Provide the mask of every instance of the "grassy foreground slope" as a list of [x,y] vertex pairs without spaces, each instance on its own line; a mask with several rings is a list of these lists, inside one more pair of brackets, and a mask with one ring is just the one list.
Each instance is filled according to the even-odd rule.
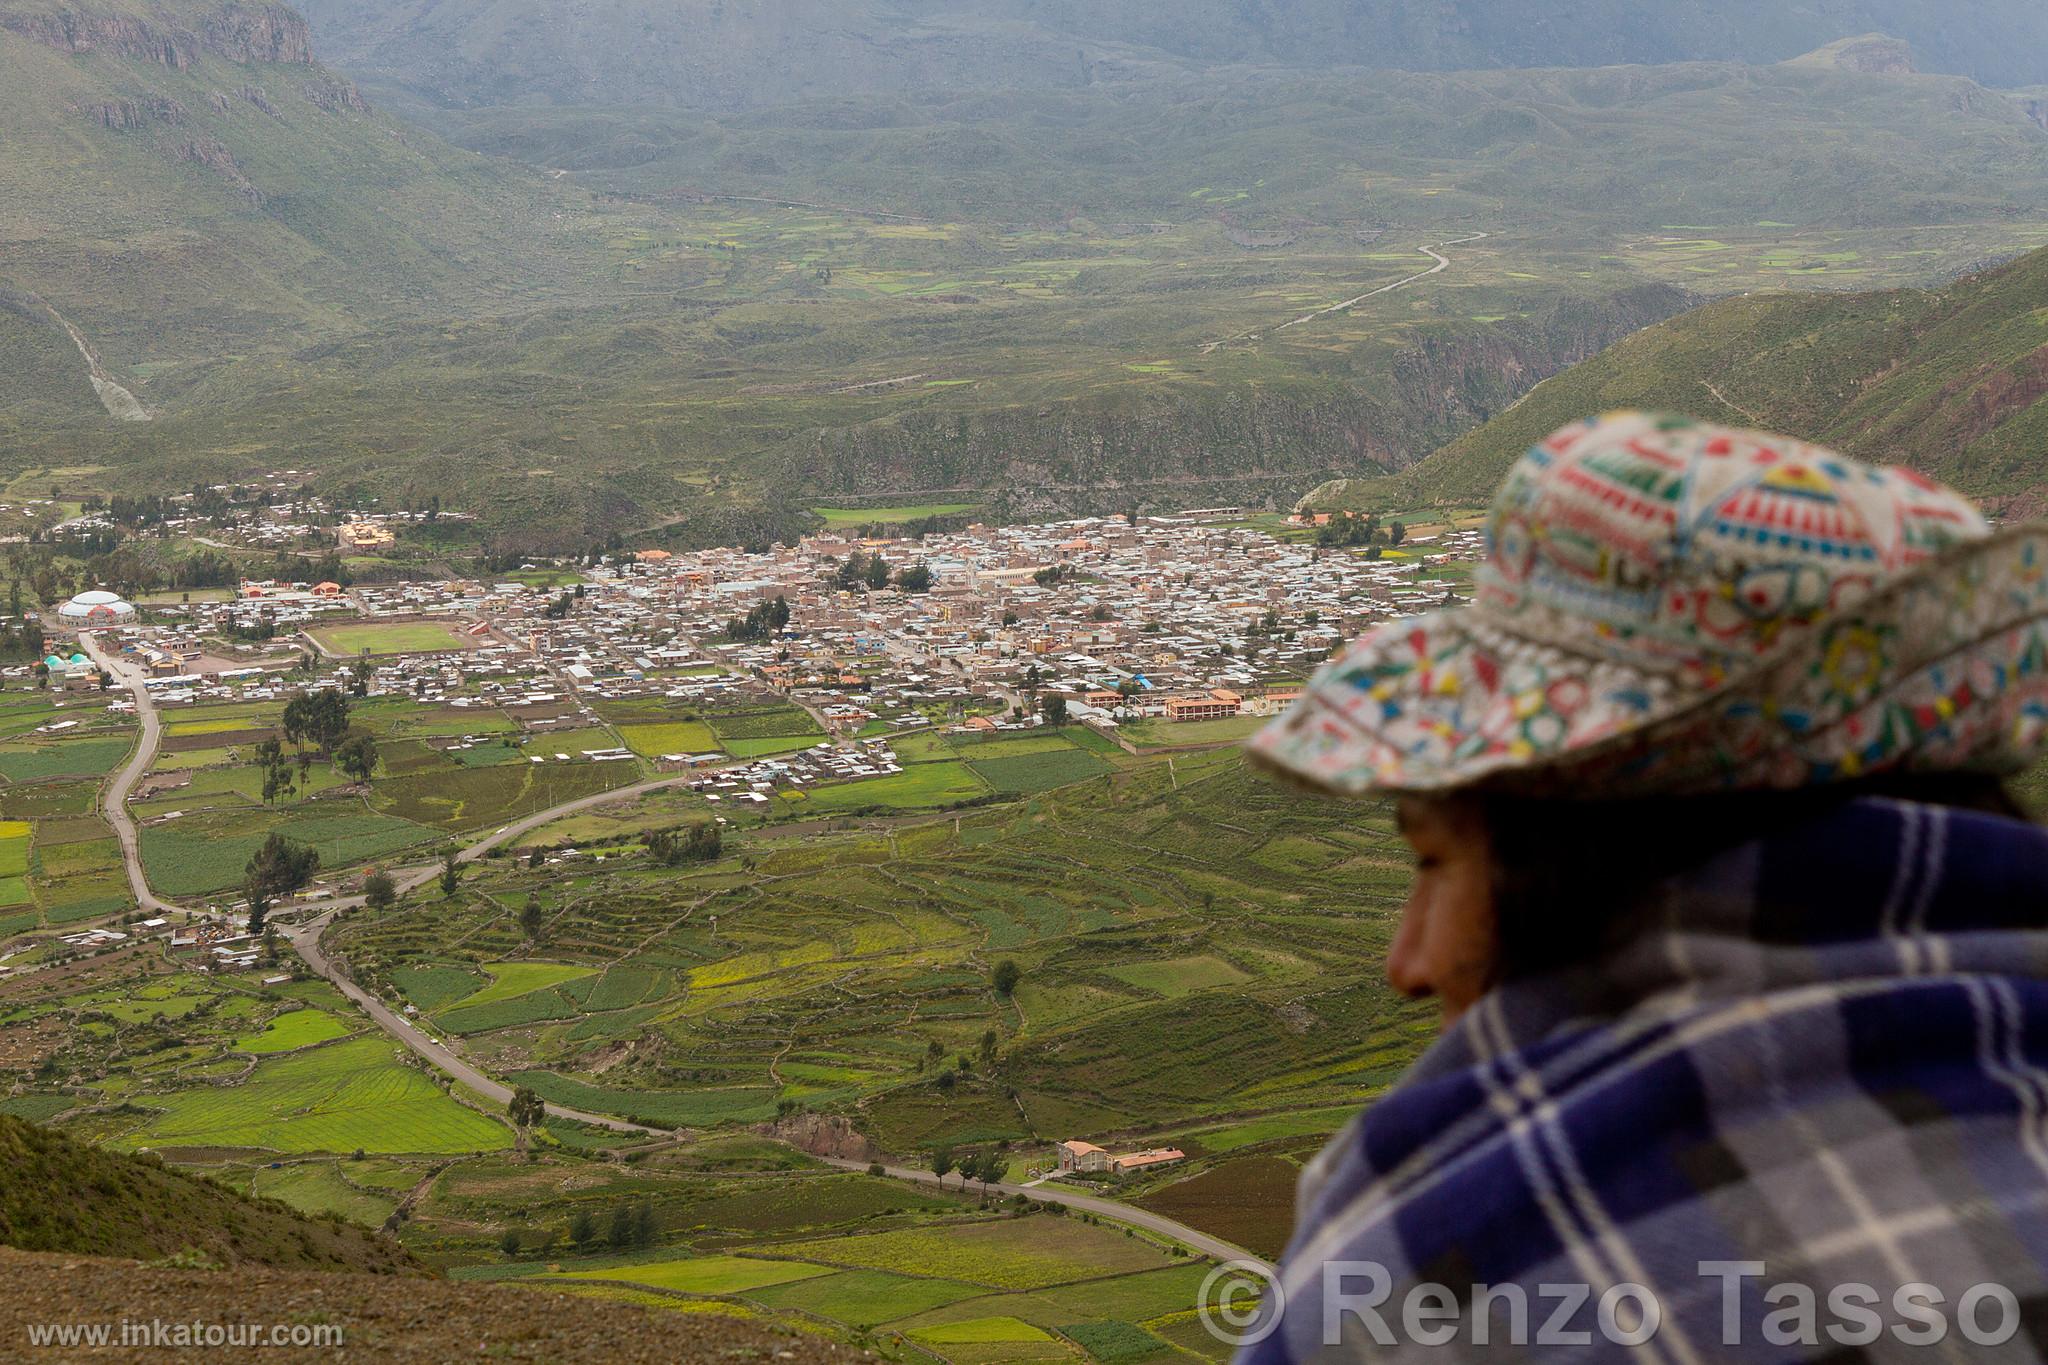
[[2048,466],[2040,459],[2048,434],[2048,252],[2038,252],[1998,269],[1965,278],[1946,288],[1837,295],[1772,294],[1724,300],[1652,327],[1540,385],[1509,412],[1453,443],[1390,484],[1352,494],[1384,499],[1484,503],[1511,462],[1530,444],[1570,421],[1616,407],[1655,407],[1737,424],[1792,432],[1864,459],[1907,464],[1999,505],[2011,515],[2033,514],[2048,503]]
[[151,1157],[116,1155],[6,1114],[0,1114],[0,1244],[24,1250],[155,1259],[194,1250],[219,1263],[383,1273],[417,1272],[417,1263],[398,1245],[357,1226],[337,1220],[310,1219],[273,1200],[249,1200],[218,1185],[167,1168]]

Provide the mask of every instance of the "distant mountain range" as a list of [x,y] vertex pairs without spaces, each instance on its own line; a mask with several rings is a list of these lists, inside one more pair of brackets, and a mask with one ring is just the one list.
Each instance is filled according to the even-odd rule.
[[1956,485],[2013,517],[2048,514],[2048,250],[1938,289],[1885,291],[1843,295],[1775,294],[1726,299],[1653,326],[1537,386],[1516,406],[1390,481],[1331,491],[1318,505],[1416,500],[1483,505],[1515,457],[1549,432],[1591,414],[1622,407],[1662,409],[1798,435],[1875,462],[1905,464]]
[[[1828,289],[1933,280],[2048,238],[2048,131],[2040,105],[1955,75],[1917,74],[1898,40],[1857,35],[1788,62],[1449,73],[1326,71],[1147,59],[1090,88],[829,97],[745,113],[528,106],[429,111],[462,151],[320,63],[326,41],[287,7],[258,0],[0,0],[0,477],[31,466],[104,467],[110,487],[154,492],[289,467],[326,489],[411,505],[437,494],[483,516],[478,533],[526,548],[581,547],[617,534],[700,542],[788,534],[816,523],[809,508],[914,492],[1012,517],[1292,498],[1321,478],[1398,471],[1505,408],[1536,381],[1701,298],[1795,282]],[[853,0],[810,31],[819,43],[866,20]],[[1081,23],[1092,11],[1041,7],[1030,23]],[[771,87],[783,97],[819,93],[789,76]]]
[[429,105],[456,108],[496,105],[650,106],[726,112],[825,97],[1079,88],[1161,70],[1253,65],[1318,70],[1347,66],[1432,71],[1491,68],[1571,67],[1715,60],[1776,62],[1860,33],[1883,32],[1911,43],[1925,68],[2009,87],[2048,83],[2048,8],[2033,0],[1629,0],[1083,0],[589,0],[567,7],[554,0],[304,0],[323,56],[359,79]]

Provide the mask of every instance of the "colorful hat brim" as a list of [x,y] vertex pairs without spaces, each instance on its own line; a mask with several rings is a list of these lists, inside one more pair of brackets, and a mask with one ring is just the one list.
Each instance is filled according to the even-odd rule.
[[1667,674],[1517,632],[1474,607],[1451,609],[1376,627],[1318,672],[1293,708],[1253,737],[1247,749],[1257,763],[1334,794],[1439,793],[1468,788],[1580,797],[1697,793],[1753,787],[1796,787],[1897,769],[2010,771],[2032,756],[2048,720],[2048,526],[2028,524],[1955,546],[1878,588],[1862,601],[1791,632],[1760,662],[1720,680],[1676,670]]

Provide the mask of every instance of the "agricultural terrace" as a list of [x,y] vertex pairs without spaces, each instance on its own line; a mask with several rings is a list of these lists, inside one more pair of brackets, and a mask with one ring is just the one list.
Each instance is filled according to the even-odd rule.
[[398,622],[367,621],[315,626],[306,633],[329,657],[350,658],[365,654],[373,656],[451,652],[472,649],[473,641],[461,623],[452,621],[422,620]]
[[620,747],[620,736],[602,724],[564,731],[555,721],[515,717],[492,705],[460,706],[393,696],[353,701],[349,724],[375,740],[379,760],[368,784],[358,785],[332,762],[317,759],[293,771],[293,788],[266,804],[256,746],[276,734],[284,703],[276,700],[164,708],[164,734],[155,763],[130,803],[141,830],[144,865],[155,889],[172,896],[211,895],[238,886],[250,855],[275,831],[316,849],[327,872],[421,854],[452,837],[458,839],[547,807],[630,783],[647,774],[637,762],[595,763],[585,753]]
[[354,1009],[323,981],[294,979],[268,987],[249,977],[195,975],[171,968],[159,957],[137,952],[89,960],[81,971],[0,981],[0,1032],[28,1041],[28,1054],[12,1059],[35,1078],[29,1093],[15,1097],[92,1140],[123,1148],[256,1154],[365,1153],[455,1154],[497,1150],[510,1144],[511,1128],[497,1116],[466,1107],[389,1039],[364,1027]]
[[[1100,1340],[1175,1342],[1206,1266],[1152,1235],[1133,1236],[1086,1218],[987,1205],[956,1177],[943,1190],[829,1168],[787,1145],[745,1132],[707,1132],[617,1161],[604,1158],[642,1140],[552,1119],[530,1132],[520,1154],[505,1120],[399,1058],[389,1039],[363,1026],[325,982],[300,979],[265,989],[246,978],[188,976],[145,954],[92,958],[76,975],[0,981],[0,1063],[31,1080],[0,1102],[4,1110],[119,1148],[146,1148],[240,1190],[370,1226],[391,1225],[414,1254],[460,1278],[510,1279],[600,1295],[646,1294],[670,1305],[779,1318],[850,1341],[868,1333],[894,1359],[896,1337],[959,1359],[954,1343]],[[540,960],[491,960],[475,971],[437,967],[401,978],[433,1000],[488,1008],[531,991],[570,991],[593,979]],[[1219,1350],[1182,1342],[1212,1360]]]
[[94,691],[75,693],[37,689],[0,689],[0,938],[38,928],[60,929],[120,912],[132,906],[118,848],[108,825],[96,814],[99,787],[132,751],[137,730],[131,713],[108,706],[118,696]]
[[[474,1060],[565,1105],[702,1129],[759,1122],[793,1106],[844,1114],[889,1152],[913,1158],[934,1145],[1008,1142],[1030,1150],[1074,1134],[1176,1134],[1203,1163],[1272,1158],[1288,1166],[1402,1070],[1431,1032],[1427,1014],[1393,997],[1376,970],[1408,872],[1384,812],[1341,809],[1293,795],[1251,775],[1232,751],[1144,761],[1074,749],[1102,766],[1093,777],[949,818],[805,839],[743,838],[715,863],[656,868],[629,843],[531,868],[521,858],[489,863],[428,918],[408,909],[353,913],[328,933],[362,980],[456,1036]],[[1053,746],[971,760],[933,747],[931,765],[1039,761],[1068,752]],[[995,994],[989,972],[1007,958],[1023,971],[1013,996]],[[1285,1223],[1239,1233],[1251,1245],[1270,1245]],[[1298,1112],[1314,1118],[1259,1134],[1255,1125]]]

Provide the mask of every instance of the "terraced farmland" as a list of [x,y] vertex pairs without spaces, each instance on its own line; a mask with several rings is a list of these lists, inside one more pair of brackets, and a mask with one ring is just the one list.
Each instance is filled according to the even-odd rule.
[[490,1150],[509,1144],[509,1129],[459,1105],[416,1069],[394,1060],[394,1045],[379,1037],[330,1045],[259,1063],[245,1082],[151,1096],[146,1106],[161,1112],[123,1139],[123,1145],[166,1147],[251,1147],[286,1153],[350,1151],[444,1153]]
[[[1376,969],[1408,871],[1384,811],[1330,807],[1274,788],[1228,752],[1177,756],[1174,766],[1122,757],[1089,779],[965,815],[876,832],[753,843],[741,838],[715,863],[664,869],[629,851],[534,869],[510,861],[485,865],[429,919],[404,909],[354,915],[329,934],[365,981],[388,981],[464,1037],[468,1052],[566,1105],[696,1127],[753,1122],[791,1104],[845,1114],[891,1152],[913,1154],[939,1142],[1046,1141],[1089,1132],[1153,1132],[1361,1102],[1395,1077],[1431,1033],[1427,1014],[1393,996]],[[1032,736],[991,764],[1090,755],[1053,735]],[[938,736],[905,774],[967,768]],[[529,975],[455,996],[510,961],[529,972],[586,971],[575,979]],[[1007,957],[1023,971],[1013,999],[996,996],[989,971]],[[538,907],[541,941],[528,945],[517,911]]]

